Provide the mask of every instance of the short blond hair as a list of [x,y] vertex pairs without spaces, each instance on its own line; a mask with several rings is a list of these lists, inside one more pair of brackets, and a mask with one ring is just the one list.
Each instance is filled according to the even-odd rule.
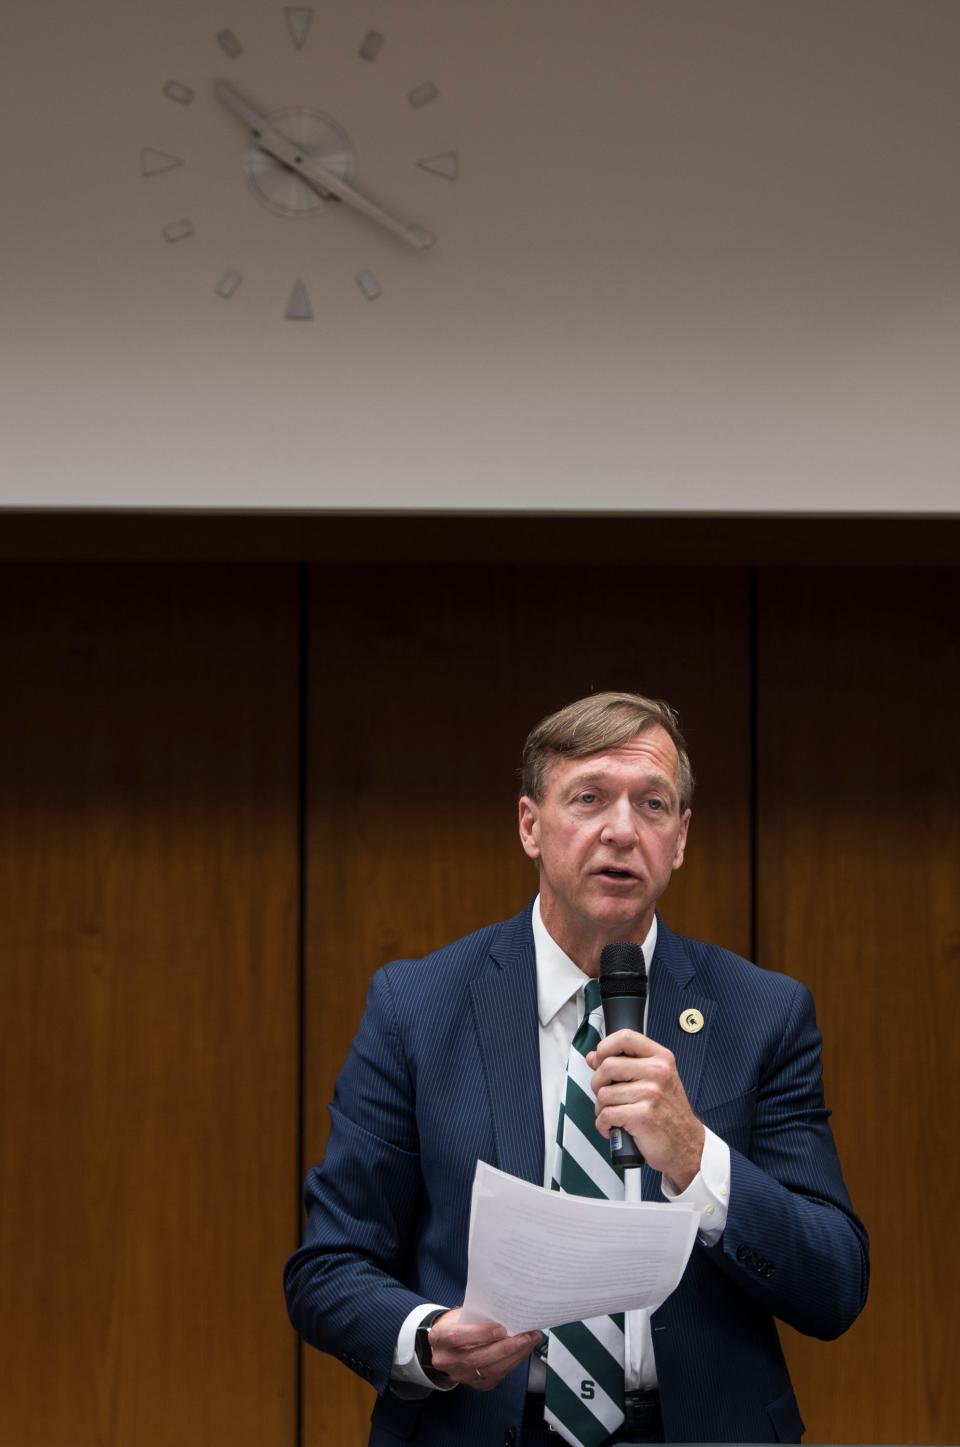
[[521,772],[521,792],[538,803],[542,801],[547,768],[554,757],[580,758],[620,746],[650,728],[660,726],[669,736],[677,749],[680,811],[685,811],[693,801],[694,779],[689,756],[676,711],[664,700],[653,699],[634,693],[607,691],[581,698],[543,719],[531,731],[524,744]]

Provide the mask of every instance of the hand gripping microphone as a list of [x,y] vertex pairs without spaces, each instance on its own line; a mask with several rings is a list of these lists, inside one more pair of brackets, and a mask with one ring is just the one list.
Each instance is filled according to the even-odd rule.
[[[647,989],[647,977],[642,947],[635,942],[617,942],[606,945],[601,952],[599,982],[606,1035],[621,1029],[627,1029],[642,1033]],[[645,1161],[629,1133],[616,1128],[610,1134],[611,1162],[615,1168],[639,1168]]]

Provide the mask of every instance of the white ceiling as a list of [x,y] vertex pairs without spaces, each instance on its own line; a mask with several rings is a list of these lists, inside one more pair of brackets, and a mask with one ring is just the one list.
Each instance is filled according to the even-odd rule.
[[[17,507],[432,508],[667,511],[946,512],[958,511],[960,331],[960,5],[926,0],[324,0],[302,51],[290,44],[282,5],[269,0],[89,0],[85,5],[22,5],[6,19],[3,237],[0,504]],[[304,222],[276,217],[255,200],[242,177],[243,131],[212,94],[220,76],[268,110],[304,105],[333,115],[354,141],[356,185],[439,236],[433,251],[418,255],[340,205]],[[144,145],[183,157],[184,166],[144,179],[138,171]],[[460,180],[430,176],[415,161],[456,147]],[[287,296],[298,278],[310,293],[313,321],[286,320]],[[374,271],[385,294],[368,303],[353,280],[361,269]],[[244,55],[228,61],[214,37],[226,25],[243,41]],[[437,84],[439,98],[416,110],[405,95],[423,80]],[[162,96],[170,78],[196,88],[190,107]],[[227,267],[245,278],[229,302],[213,291]],[[356,55],[368,29],[386,37],[374,63]],[[171,245],[161,228],[188,216],[196,234]]]

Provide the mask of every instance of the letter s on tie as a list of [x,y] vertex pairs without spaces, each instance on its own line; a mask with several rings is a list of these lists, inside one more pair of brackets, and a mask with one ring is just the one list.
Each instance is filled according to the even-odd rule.
[[595,1395],[595,1384],[593,1380],[588,1379],[584,1379],[581,1384],[581,1389],[580,1394],[582,1399],[587,1400],[592,1400]]

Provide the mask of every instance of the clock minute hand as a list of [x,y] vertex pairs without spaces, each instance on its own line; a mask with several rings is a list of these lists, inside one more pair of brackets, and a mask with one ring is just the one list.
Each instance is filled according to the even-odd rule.
[[259,147],[291,170],[324,196],[332,194],[417,249],[428,249],[435,239],[429,231],[416,225],[405,225],[359,192],[326,167],[306,154],[272,125],[268,118],[262,115],[234,89],[223,82],[216,82],[216,93],[224,105],[242,120],[252,133]]

